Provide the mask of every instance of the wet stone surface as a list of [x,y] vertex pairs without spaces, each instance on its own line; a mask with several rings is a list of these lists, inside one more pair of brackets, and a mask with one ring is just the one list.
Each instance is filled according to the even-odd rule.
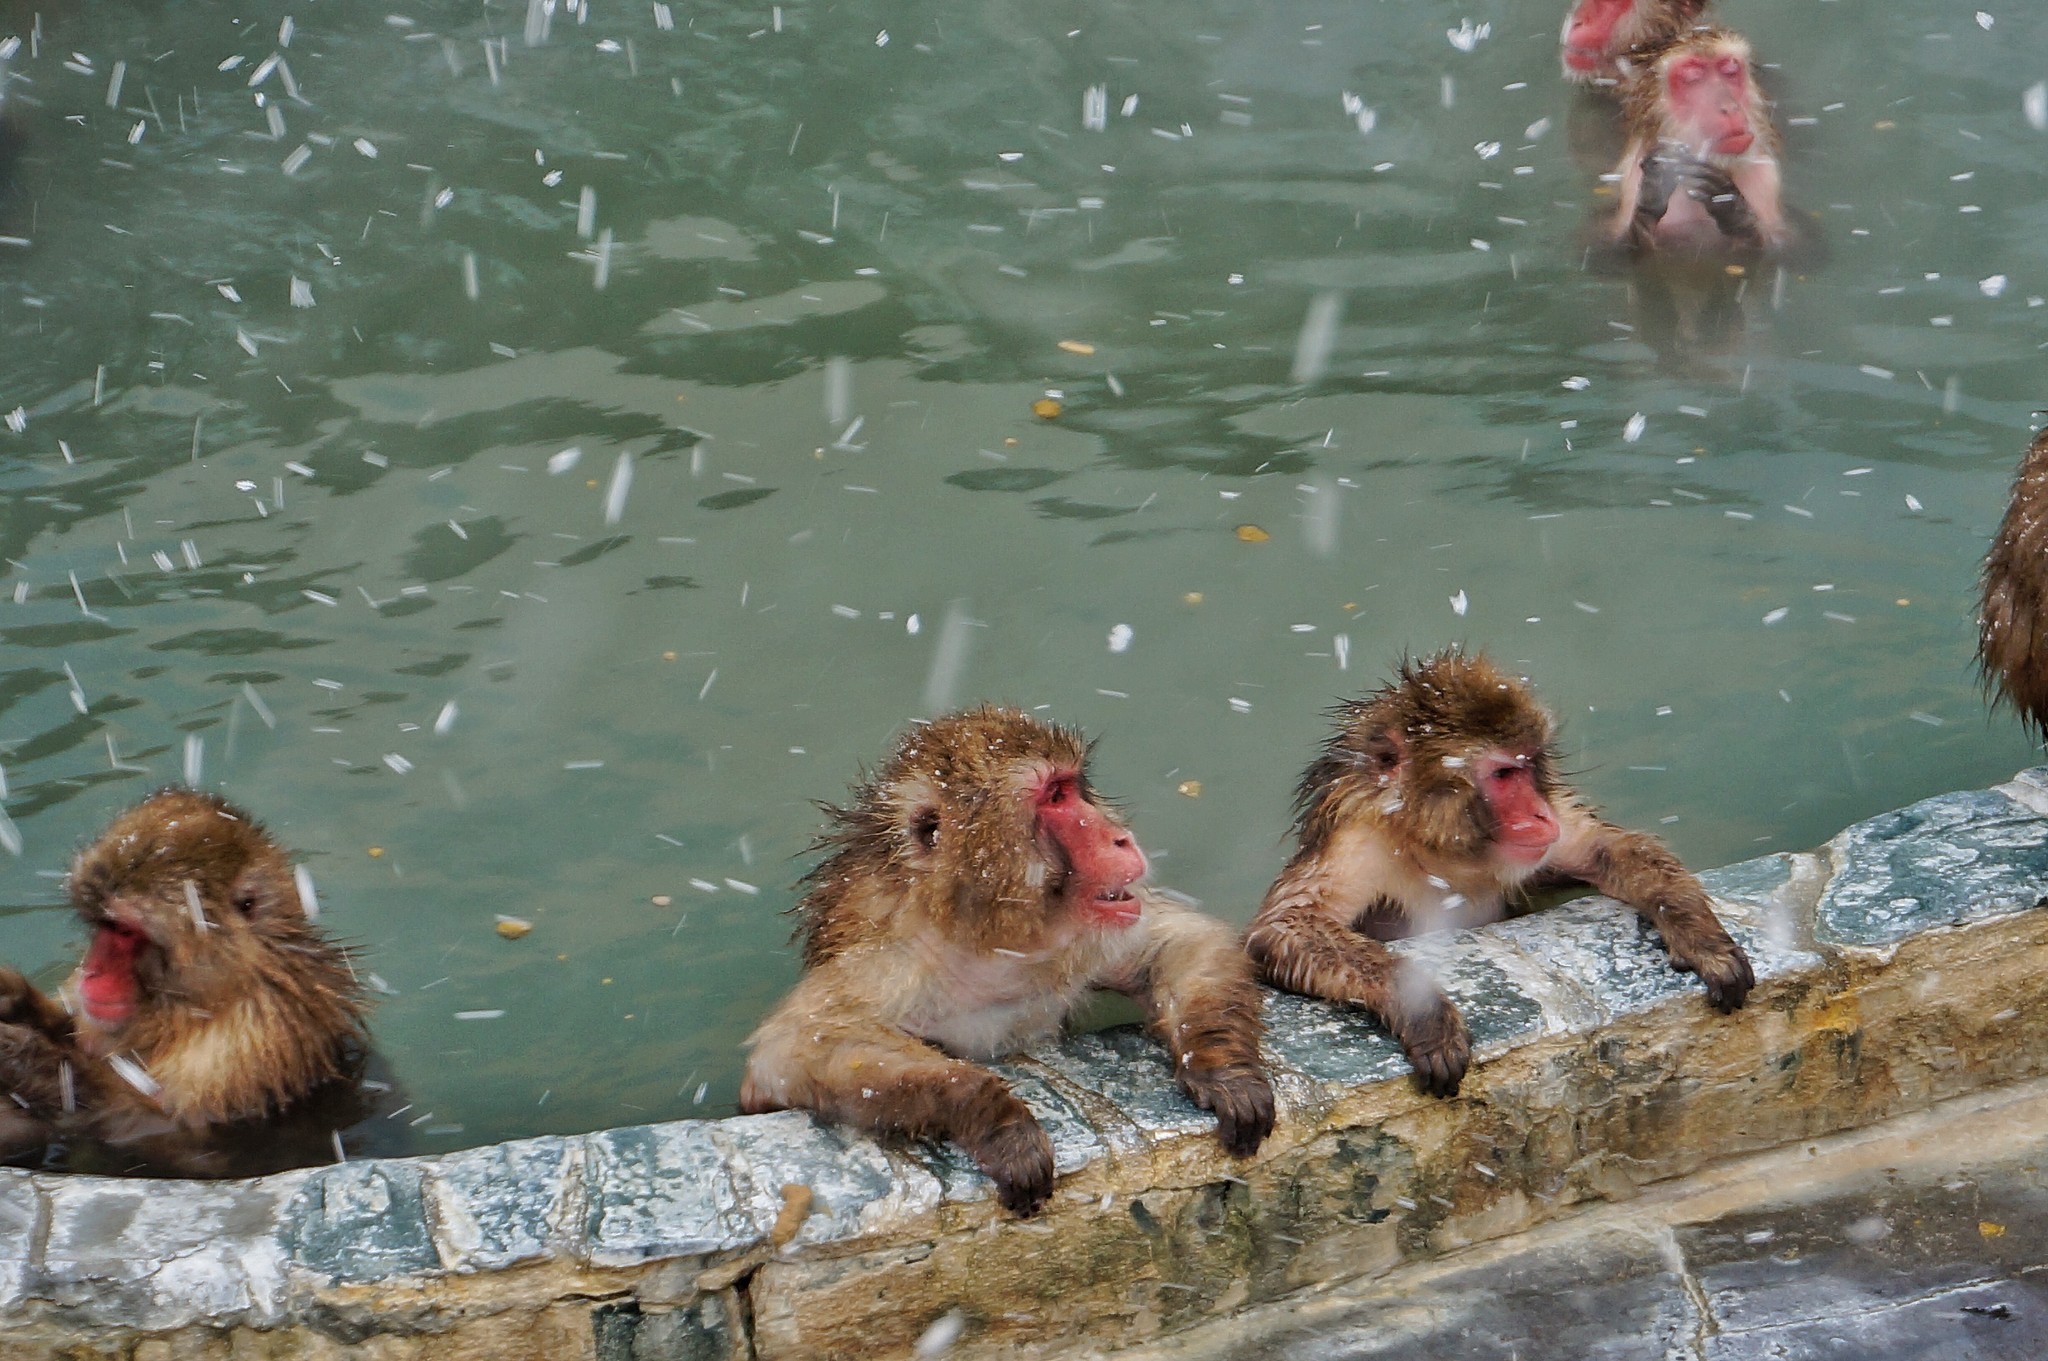
[[310,1173],[281,1213],[284,1242],[292,1264],[337,1282],[359,1282],[433,1270],[441,1264],[426,1222],[423,1197],[423,1170],[418,1163],[395,1161],[343,1164]]
[[1892,946],[1913,933],[2024,909],[2039,904],[2048,881],[2048,822],[1999,792],[1985,790],[1942,795],[1848,828],[1830,844],[1839,868],[1819,902],[1816,937],[1828,944],[1870,947]]
[[1488,956],[1498,945],[1490,939],[1492,929],[1479,932],[1463,931],[1430,935],[1393,943],[1393,949],[1426,969],[1461,1012],[1470,1033],[1475,1060],[1492,1056],[1533,1041],[1561,1027],[1548,1018],[1540,1002],[1513,979],[1500,961]]
[[12,1307],[19,1302],[28,1277],[30,1255],[34,1245],[36,1228],[42,1213],[42,1204],[27,1174],[15,1174],[0,1180],[0,1309]]
[[451,1154],[433,1162],[426,1190],[435,1208],[436,1240],[445,1265],[454,1270],[484,1270],[504,1267],[546,1256],[559,1240],[567,1197],[573,1190],[572,1165],[581,1162],[582,1140],[544,1138],[518,1141]]
[[[1215,1117],[1195,1106],[1175,1082],[1169,1058],[1159,1044],[1136,1027],[1124,1026],[1105,1031],[1066,1037],[1034,1054],[1079,1088],[1103,1098],[1118,1109],[1135,1128],[1140,1139],[1150,1141],[1214,1131]],[[1131,1137],[1126,1131],[1102,1131],[1111,1143]]]
[[793,1242],[801,1245],[830,1242],[898,1227],[906,1219],[932,1211],[939,1199],[938,1181],[923,1170],[893,1161],[876,1141],[796,1111],[723,1120],[710,1125],[715,1143],[722,1149],[734,1196],[735,1215],[750,1219],[753,1238],[765,1238],[782,1211],[784,1186],[804,1185],[812,1192],[809,1212]]
[[613,1129],[586,1136],[587,1251],[596,1265],[628,1265],[657,1258],[695,1256],[748,1246],[760,1236],[747,1207],[741,1204],[709,1122],[694,1121]]
[[1358,1008],[1270,991],[1265,1001],[1265,1051],[1270,1059],[1318,1083],[1346,1087],[1388,1080],[1406,1075],[1412,1070],[1400,1046],[1368,1014]]

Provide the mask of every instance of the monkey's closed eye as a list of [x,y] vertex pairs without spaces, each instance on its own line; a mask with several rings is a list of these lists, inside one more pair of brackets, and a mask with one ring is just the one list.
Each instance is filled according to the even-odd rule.
[[919,809],[913,817],[910,830],[915,841],[922,849],[929,851],[935,848],[938,838],[940,826],[940,818],[937,810],[928,807]]

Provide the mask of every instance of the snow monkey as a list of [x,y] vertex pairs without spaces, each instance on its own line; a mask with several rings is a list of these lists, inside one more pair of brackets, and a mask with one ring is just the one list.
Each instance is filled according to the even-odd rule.
[[1557,775],[1552,720],[1526,687],[1482,658],[1451,649],[1403,665],[1390,685],[1335,709],[1336,729],[1297,786],[1296,852],[1268,891],[1248,933],[1245,947],[1268,980],[1285,989],[1363,1007],[1402,1045],[1428,1092],[1454,1095],[1469,1063],[1469,1037],[1454,1003],[1414,964],[1399,958],[1381,942],[1433,930],[1499,921],[1511,898],[1543,883],[1582,881],[1630,905],[1660,933],[1674,968],[1698,973],[1713,1004],[1725,1012],[1741,1006],[1754,981],[1750,961],[1717,918],[1702,886],[1656,838],[1602,821]]
[[1220,1142],[1234,1155],[1252,1154],[1273,1126],[1275,1106],[1260,1054],[1260,989],[1229,928],[1146,888],[1147,860],[1125,825],[1088,782],[1089,749],[1079,734],[1014,709],[990,706],[957,712],[910,729],[844,808],[825,807],[832,825],[818,846],[831,852],[806,878],[800,904],[805,970],[793,990],[752,1036],[740,1107],[749,1112],[801,1107],[872,1132],[951,1139],[974,1157],[1012,1213],[1031,1215],[1051,1193],[1054,1171],[1051,1142],[1029,1110],[995,1073],[977,1064],[1052,1033],[1092,988],[1109,988],[1140,999],[1187,1095],[1217,1116]]
[[1696,29],[1640,59],[1622,89],[1627,147],[1617,168],[1620,205],[1608,231],[1613,242],[1639,252],[1679,252],[1696,255],[1776,251],[1790,243],[1792,234],[1781,200],[1779,139],[1754,73],[1750,45],[1742,37],[1724,29]]
[[1565,80],[1614,88],[1623,76],[1625,59],[1639,50],[1657,47],[1675,38],[1694,25],[1705,6],[1705,0],[1576,0],[1566,17],[1560,36],[1560,58]]
[[167,788],[126,811],[76,857],[67,880],[67,895],[91,936],[83,959],[62,989],[63,1003],[40,992],[14,969],[0,969],[0,1098],[0,1149],[9,1154],[75,1135],[110,1142],[195,1143],[211,1129],[274,1116],[346,1073],[363,1040],[363,1003],[344,953],[309,920],[287,855],[249,815],[211,794]]
[[1978,649],[1979,667],[1988,682],[2011,704],[2037,736],[2048,734],[2048,427],[2034,438],[2019,468],[2008,505],[1983,566]]

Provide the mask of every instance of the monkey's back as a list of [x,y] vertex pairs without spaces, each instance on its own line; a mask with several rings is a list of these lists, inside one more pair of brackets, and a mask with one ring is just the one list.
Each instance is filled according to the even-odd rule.
[[2037,434],[2020,466],[2008,506],[1984,563],[1979,624],[1978,659],[1983,674],[2037,733],[2048,733],[2048,428]]

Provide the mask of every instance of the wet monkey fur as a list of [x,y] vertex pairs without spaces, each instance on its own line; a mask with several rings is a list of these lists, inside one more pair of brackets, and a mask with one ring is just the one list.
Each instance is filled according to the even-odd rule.
[[2048,428],[2035,435],[2017,473],[2008,505],[1983,565],[1979,619],[1978,662],[1985,681],[2010,703],[2037,738],[2048,735]]
[[0,1098],[0,1151],[11,1154],[59,1138],[80,1136],[117,1144],[152,1140],[169,1148],[196,1147],[209,1130],[277,1115],[328,1083],[344,1078],[363,1041],[363,1003],[344,954],[308,920],[285,852],[245,813],[213,795],[168,788],[126,811],[76,857],[67,880],[67,895],[91,935],[83,960],[62,989],[66,1005],[40,992],[14,969],[0,969]]
[[1630,905],[1660,933],[1674,967],[1698,973],[1713,1004],[1725,1012],[1741,1006],[1754,982],[1750,961],[1720,923],[1702,886],[1656,838],[1602,821],[1556,774],[1552,719],[1523,684],[1479,657],[1451,650],[1404,664],[1391,684],[1336,709],[1337,727],[1297,789],[1297,850],[1266,894],[1244,944],[1268,981],[1288,990],[1360,1006],[1378,1018],[1405,1049],[1427,1091],[1454,1095],[1470,1061],[1470,1038],[1455,1006],[1418,967],[1391,952],[1382,942],[1433,930],[1495,922],[1526,888],[1580,881]]
[[1053,1148],[1036,1119],[999,1076],[977,1063],[1051,1034],[1093,987],[1125,992],[1140,1001],[1185,1093],[1218,1116],[1220,1142],[1234,1155],[1253,1153],[1273,1126],[1274,1100],[1260,1057],[1260,990],[1230,928],[1146,888],[1147,859],[1117,814],[1104,806],[1087,778],[1088,749],[1078,734],[1014,709],[982,706],[911,728],[845,808],[826,808],[833,825],[819,845],[831,852],[807,877],[801,903],[804,971],[796,986],[753,1035],[741,1095],[744,1112],[798,1107],[873,1132],[948,1139],[963,1147],[995,1183],[1003,1206],[1020,1215],[1034,1213],[1053,1189]]

